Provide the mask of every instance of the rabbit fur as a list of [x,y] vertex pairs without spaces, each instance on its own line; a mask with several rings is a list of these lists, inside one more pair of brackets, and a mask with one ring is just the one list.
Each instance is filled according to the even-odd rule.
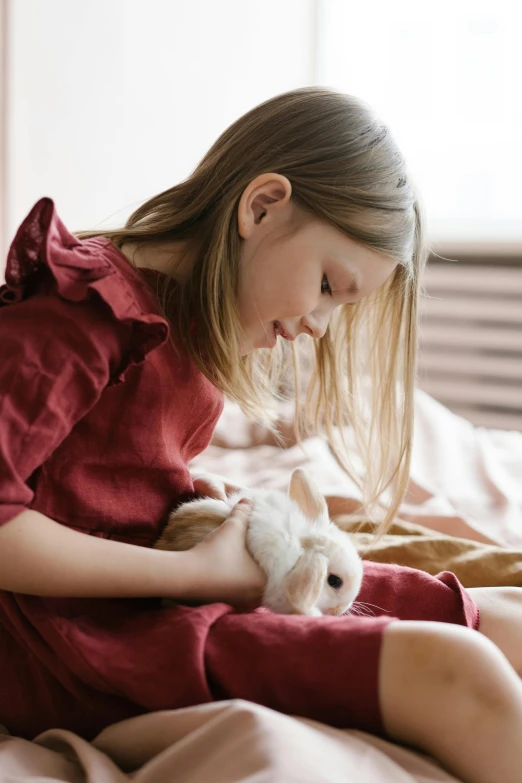
[[298,467],[292,473],[287,494],[281,491],[249,488],[231,495],[225,500],[206,498],[193,500],[181,505],[170,514],[165,529],[153,547],[158,549],[182,551],[192,548],[227,518],[235,504],[243,497],[251,498],[253,504],[249,517],[246,539],[247,549],[268,577],[263,597],[263,605],[277,613],[317,616],[342,614],[348,611],[360,590],[363,574],[362,562],[348,534],[335,525],[329,518],[326,502],[304,470]]

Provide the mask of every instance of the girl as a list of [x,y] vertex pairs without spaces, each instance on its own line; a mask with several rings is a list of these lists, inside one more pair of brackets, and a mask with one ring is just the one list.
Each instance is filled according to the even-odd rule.
[[[427,750],[465,781],[515,783],[522,767],[521,631],[518,595],[515,590],[465,590],[450,571],[434,577],[413,569],[367,562],[360,599],[378,607],[376,616],[300,617],[258,611],[265,578],[244,547],[248,506],[239,504],[219,530],[189,552],[152,550],[173,505],[197,492],[218,495],[235,487],[205,476],[193,480],[186,464],[208,445],[226,393],[253,417],[272,428],[289,347],[294,356],[297,432],[324,433],[350,473],[343,441],[335,438],[348,423],[354,428],[365,470],[364,512],[375,515],[384,489],[393,489],[379,532],[385,532],[403,499],[409,475],[413,419],[419,280],[427,255],[419,199],[391,133],[360,99],[311,86],[282,94],[254,108],[225,131],[187,180],[149,200],[117,231],[69,233],[50,198],[42,198],[23,221],[10,247],[0,309],[1,493],[0,520],[0,721],[13,733],[30,739],[49,727],[63,727],[91,739],[108,724],[152,710],[171,709],[218,699],[241,698],[339,726],[363,729]],[[315,361],[304,407],[300,403],[299,363],[293,340],[303,333],[314,347]],[[364,401],[370,399],[371,426],[364,427]],[[177,605],[163,610],[159,597],[176,598]],[[364,378],[371,380],[369,399],[361,391]]]

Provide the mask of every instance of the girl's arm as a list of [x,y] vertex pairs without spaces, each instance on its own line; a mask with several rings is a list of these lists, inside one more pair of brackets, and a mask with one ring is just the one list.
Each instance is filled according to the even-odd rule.
[[[34,510],[25,510],[0,528],[0,589],[31,595],[90,597],[139,597],[172,596],[183,597],[190,594],[196,578],[189,552],[169,553],[105,539],[75,531]],[[165,557],[166,553],[177,557]]]
[[23,594],[60,597],[161,597],[194,603],[226,602],[239,609],[249,609],[260,604],[266,579],[264,574],[249,554],[245,542],[249,506],[239,503],[216,531],[191,550],[180,552],[169,552],[100,538],[72,530],[33,510],[25,510],[0,528],[0,589]]

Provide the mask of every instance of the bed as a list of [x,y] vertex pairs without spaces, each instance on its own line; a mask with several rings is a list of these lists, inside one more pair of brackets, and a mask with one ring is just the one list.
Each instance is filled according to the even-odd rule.
[[[427,755],[359,731],[336,729],[311,720],[284,715],[245,700],[229,700],[183,709],[150,713],[109,726],[91,742],[60,728],[48,730],[31,741],[12,736],[0,725],[0,781],[43,779],[62,782],[119,783],[129,780],[139,783],[175,781],[179,783],[245,783],[286,782],[445,783],[458,781]],[[522,432],[476,428],[418,388],[415,399],[416,423],[410,486],[395,523],[366,558],[420,568],[432,574],[451,569],[466,587],[505,585],[522,586]],[[282,426],[287,428],[288,447],[280,450],[263,429],[246,421],[236,406],[227,402],[210,447],[193,462],[193,466],[224,475],[240,484],[285,489],[291,470],[298,465],[307,466],[326,497],[337,524],[349,530],[360,552],[367,552],[373,525],[349,523],[345,515],[360,497],[358,489],[342,470],[324,442],[320,438],[306,440],[306,456],[291,438],[291,411],[284,411]]]

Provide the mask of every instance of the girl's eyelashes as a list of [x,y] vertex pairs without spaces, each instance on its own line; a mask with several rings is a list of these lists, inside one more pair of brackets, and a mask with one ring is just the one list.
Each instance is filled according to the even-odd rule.
[[322,279],[321,290],[321,294],[328,293],[330,297],[331,295],[332,297],[333,293],[329,284],[329,282],[326,274],[324,274]]
[[[322,279],[321,290],[321,294],[327,294],[331,297],[333,297],[333,292],[330,286],[327,275],[324,274]],[[354,306],[357,304],[356,302],[350,303],[348,301],[347,306]]]

